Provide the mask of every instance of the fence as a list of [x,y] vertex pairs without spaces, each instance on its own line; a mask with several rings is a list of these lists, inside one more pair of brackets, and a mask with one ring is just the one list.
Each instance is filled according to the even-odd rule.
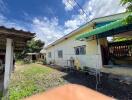
[[131,57],[132,55],[132,40],[128,40],[130,41],[115,42],[107,44],[109,45],[109,52],[111,56],[120,57]]

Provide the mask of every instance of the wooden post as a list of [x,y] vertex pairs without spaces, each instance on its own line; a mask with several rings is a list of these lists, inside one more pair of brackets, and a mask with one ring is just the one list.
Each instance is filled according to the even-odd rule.
[[6,41],[6,49],[5,62],[5,67],[4,80],[4,95],[6,95],[8,88],[10,77],[11,72],[11,68],[13,64],[13,58],[12,60],[13,52],[12,47],[13,49],[12,42],[13,42],[12,39],[7,38]]

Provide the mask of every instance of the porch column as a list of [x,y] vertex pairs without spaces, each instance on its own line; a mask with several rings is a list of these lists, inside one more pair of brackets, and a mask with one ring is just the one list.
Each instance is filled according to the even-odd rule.
[[7,38],[6,41],[6,49],[5,62],[5,67],[4,80],[4,94],[6,94],[8,88],[9,82],[11,71],[11,70],[13,63],[13,57],[12,59],[13,55],[13,48],[12,44],[13,40],[9,38]]
[[95,40],[97,41],[97,66],[99,70],[103,65],[102,62],[102,60],[101,47],[99,39]]

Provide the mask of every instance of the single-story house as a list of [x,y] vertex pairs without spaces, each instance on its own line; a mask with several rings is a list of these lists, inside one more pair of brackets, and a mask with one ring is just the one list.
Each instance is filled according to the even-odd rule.
[[[107,60],[110,59],[107,57],[109,53],[107,53],[108,45],[107,35],[106,37],[104,34],[104,36],[97,39],[96,35],[93,35],[89,38],[85,37],[85,34],[82,33],[86,33],[90,32],[95,29],[104,26],[113,22],[120,19],[127,17],[130,13],[118,13],[120,14],[116,14],[108,16],[97,18],[94,19],[88,22],[84,25],[75,30],[61,38],[52,43],[46,47],[45,46],[46,52],[46,59],[48,64],[52,64],[57,65],[63,67],[68,66],[72,66],[72,63],[70,62],[74,61],[74,65],[81,68],[85,66],[85,67],[101,69],[103,66],[104,65],[109,65],[107,64],[111,62]],[[126,36],[131,36],[131,31],[126,32]],[[111,43],[111,47],[113,45],[115,45]],[[132,43],[131,41],[130,45]],[[121,36],[123,36],[122,34]],[[80,40],[82,41],[79,41]]]
[[39,53],[27,53],[26,56],[26,60],[27,58],[30,62],[39,61],[45,61],[46,59],[46,52],[43,48]]
[[39,53],[26,53],[26,59],[30,61],[31,62],[37,61],[39,57]]

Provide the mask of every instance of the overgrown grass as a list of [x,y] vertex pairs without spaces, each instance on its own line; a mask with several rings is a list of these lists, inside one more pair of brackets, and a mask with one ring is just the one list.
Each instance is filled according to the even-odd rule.
[[0,91],[0,98],[2,98],[3,93],[4,92]]
[[[11,82],[9,88],[9,96],[10,100],[18,100],[23,98],[34,94],[45,90],[45,88],[42,83],[45,81],[44,77],[51,73],[53,70],[53,69],[37,64],[30,64],[26,65],[23,65],[23,67],[16,71],[13,75],[11,79]],[[21,62],[17,62],[19,66],[21,63]]]
[[23,63],[25,62],[21,60],[17,60],[16,63],[16,64],[21,65],[25,64]]

